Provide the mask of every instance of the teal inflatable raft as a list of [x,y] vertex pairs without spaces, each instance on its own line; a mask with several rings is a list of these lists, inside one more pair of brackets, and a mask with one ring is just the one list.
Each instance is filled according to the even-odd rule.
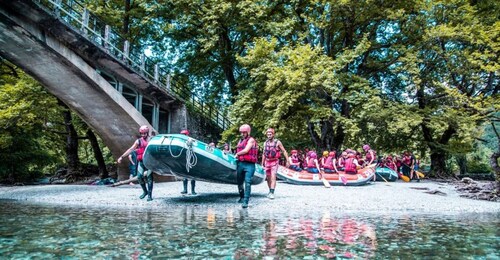
[[375,172],[376,176],[376,181],[390,181],[392,182],[397,180],[398,178],[398,174],[393,170],[389,168],[385,167],[377,167]]
[[[176,176],[202,181],[229,184],[237,184],[236,170],[237,162],[236,158],[231,154],[225,154],[220,149],[210,147],[205,143],[185,135],[177,134],[169,134],[165,135],[157,135],[150,140],[144,154],[144,163],[147,168],[159,174],[172,174]],[[256,170],[251,184],[259,184],[263,182],[265,178],[265,174],[263,169],[260,165],[256,164]]]

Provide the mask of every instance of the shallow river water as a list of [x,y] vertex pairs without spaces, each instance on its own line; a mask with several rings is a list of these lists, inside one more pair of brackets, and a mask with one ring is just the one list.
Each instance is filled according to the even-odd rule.
[[262,215],[251,210],[228,209],[224,212],[216,212],[210,208],[188,206],[171,210],[126,210],[45,206],[6,201],[0,201],[0,256],[4,259],[74,259],[153,259],[326,259],[330,258],[345,259],[353,258],[386,259],[500,259],[500,220],[498,214],[484,215],[473,214],[440,216],[436,215],[400,214],[370,216],[361,214],[349,215],[327,212],[310,216],[305,213],[294,213],[287,216]]

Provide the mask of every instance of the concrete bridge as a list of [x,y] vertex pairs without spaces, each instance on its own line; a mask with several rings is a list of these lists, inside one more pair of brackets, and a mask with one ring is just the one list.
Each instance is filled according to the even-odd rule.
[[[177,133],[187,127],[196,138],[207,141],[214,141],[230,123],[217,109],[202,102],[200,98],[170,77],[169,73],[162,70],[158,64],[152,64],[142,52],[134,48],[110,27],[106,25],[75,0],[0,0],[0,55],[21,68],[44,85],[47,90],[59,98],[81,117],[100,137],[116,158],[120,155],[134,142],[139,125],[148,124],[158,133]],[[126,173],[120,173],[120,177],[125,177]]]

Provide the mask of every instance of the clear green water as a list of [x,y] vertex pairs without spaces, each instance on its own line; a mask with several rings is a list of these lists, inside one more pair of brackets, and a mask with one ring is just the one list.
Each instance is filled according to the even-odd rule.
[[223,212],[216,212],[212,209],[189,206],[169,211],[149,210],[111,210],[27,205],[16,202],[0,201],[0,258],[5,259],[194,259],[320,259],[328,258],[411,259],[500,259],[500,246],[499,215],[463,215],[455,216],[413,215],[385,216],[341,215],[326,212],[320,215],[309,216],[305,213],[295,213],[288,216],[265,216],[251,210],[228,209]]

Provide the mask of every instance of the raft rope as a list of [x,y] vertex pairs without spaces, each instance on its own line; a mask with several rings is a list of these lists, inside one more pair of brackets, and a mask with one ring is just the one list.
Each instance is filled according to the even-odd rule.
[[186,144],[187,148],[182,147],[180,152],[178,155],[174,155],[171,149],[172,145],[172,142],[174,138],[170,138],[169,150],[170,154],[172,157],[177,158],[181,156],[184,149],[186,149],[186,169],[188,173],[190,169],[197,164],[197,157],[195,153],[193,151],[193,147],[194,139],[190,138],[186,141]]

